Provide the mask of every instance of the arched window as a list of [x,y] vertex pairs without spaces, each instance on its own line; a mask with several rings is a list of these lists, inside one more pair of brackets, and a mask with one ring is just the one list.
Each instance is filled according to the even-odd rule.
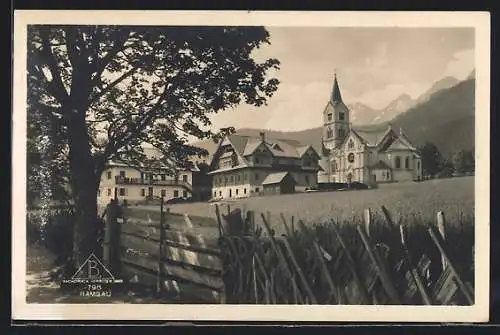
[[352,139],[350,141],[349,139],[348,145],[348,149],[352,149],[354,147],[354,143]]
[[348,161],[349,163],[353,163],[355,158],[353,153],[350,153],[348,156]]
[[328,113],[327,118],[328,121],[332,121],[332,113]]
[[331,138],[333,136],[333,132],[331,128],[327,128],[327,138]]
[[401,169],[401,158],[398,156],[396,156],[395,159],[395,168],[399,169],[400,167]]
[[410,168],[410,162],[409,157],[406,157],[405,160],[405,168],[408,169]]

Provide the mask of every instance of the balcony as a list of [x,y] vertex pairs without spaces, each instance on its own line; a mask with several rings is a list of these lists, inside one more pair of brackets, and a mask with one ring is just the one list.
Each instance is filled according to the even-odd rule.
[[187,182],[182,181],[170,180],[161,180],[149,179],[135,178],[131,178],[119,176],[115,176],[115,183],[118,185],[146,185],[169,186],[179,186],[188,188],[190,190],[192,189],[192,185]]

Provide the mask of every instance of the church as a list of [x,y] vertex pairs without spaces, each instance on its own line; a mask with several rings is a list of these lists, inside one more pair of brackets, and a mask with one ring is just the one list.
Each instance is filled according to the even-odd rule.
[[339,182],[344,183],[359,182],[367,184],[413,181],[421,180],[422,176],[421,158],[416,149],[402,129],[394,130],[391,124],[381,129],[364,129],[360,127],[353,127],[350,122],[350,111],[342,99],[339,83],[335,74],[331,96],[323,112],[323,128],[321,157],[318,178],[318,183],[330,183]]

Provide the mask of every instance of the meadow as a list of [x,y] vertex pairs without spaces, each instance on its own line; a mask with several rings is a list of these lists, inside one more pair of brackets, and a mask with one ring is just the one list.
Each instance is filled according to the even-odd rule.
[[[474,216],[474,177],[455,178],[381,185],[376,189],[343,191],[300,193],[286,195],[264,196],[223,201],[218,203],[223,213],[227,212],[227,204],[232,209],[238,208],[255,211],[257,213],[269,213],[272,221],[280,220],[280,213],[289,218],[301,219],[305,222],[325,223],[332,219],[336,221],[348,221],[362,218],[364,209],[370,208],[375,215],[380,214],[382,204],[391,212],[393,221],[396,223],[409,218],[413,221],[430,222],[435,221],[437,211],[444,211],[448,223],[470,221]],[[215,217],[215,205],[211,203],[192,203],[190,204],[174,204],[166,206],[173,212],[184,213],[189,215]],[[144,209],[159,210],[159,206],[139,206]]]

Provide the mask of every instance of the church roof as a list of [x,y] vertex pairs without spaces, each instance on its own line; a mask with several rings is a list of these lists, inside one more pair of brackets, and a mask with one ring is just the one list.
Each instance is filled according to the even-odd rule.
[[405,141],[398,137],[399,138],[395,139],[385,151],[407,150],[412,150],[415,148],[413,148],[406,143],[405,142]]
[[364,141],[364,143],[370,146],[375,146],[379,144],[391,131],[390,127],[381,128],[381,127],[370,128],[356,127],[352,127],[352,131]]
[[334,105],[337,103],[342,102],[342,99],[340,90],[339,85],[336,74],[335,73],[334,79],[334,83],[332,92],[331,101]]

